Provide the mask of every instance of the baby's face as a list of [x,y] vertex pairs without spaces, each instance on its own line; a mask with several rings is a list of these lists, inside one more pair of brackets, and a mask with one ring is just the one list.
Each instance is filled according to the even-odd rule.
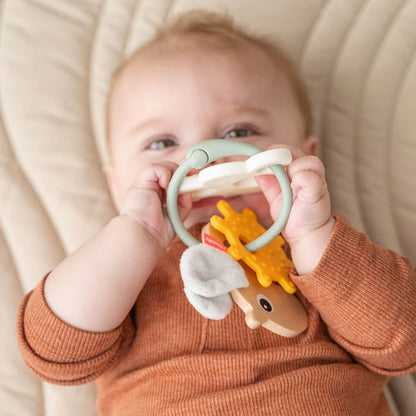
[[[242,46],[241,50],[221,52],[210,50],[193,41],[185,41],[180,47],[157,54],[155,50],[150,50],[135,58],[124,71],[115,88],[110,106],[110,143],[112,159],[107,169],[110,186],[117,207],[144,167],[149,164],[167,160],[182,164],[188,149],[200,141],[217,138],[237,140],[250,143],[265,149],[274,144],[290,145],[309,153],[315,148],[314,141],[305,139],[303,131],[303,119],[287,80],[264,52],[252,46]],[[238,212],[245,207],[253,208],[262,224],[269,227],[271,221],[267,204],[262,194],[252,194],[235,198],[229,203]],[[185,224],[189,226],[197,222],[207,222],[216,211],[215,199],[196,202]]]

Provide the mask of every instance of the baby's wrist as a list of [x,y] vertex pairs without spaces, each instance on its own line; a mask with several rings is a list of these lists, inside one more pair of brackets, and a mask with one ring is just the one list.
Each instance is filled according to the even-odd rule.
[[326,223],[319,227],[306,233],[303,237],[290,245],[292,258],[296,270],[299,275],[303,275],[310,274],[316,267],[319,263],[322,256],[330,240],[335,224],[335,219],[331,216]]
[[120,213],[117,217],[113,218],[112,222],[118,223],[118,227],[121,227],[127,233],[133,233],[140,242],[141,244],[146,245],[153,248],[154,252],[162,254],[166,247],[162,243],[161,238],[159,238],[144,225],[135,218],[126,213]]

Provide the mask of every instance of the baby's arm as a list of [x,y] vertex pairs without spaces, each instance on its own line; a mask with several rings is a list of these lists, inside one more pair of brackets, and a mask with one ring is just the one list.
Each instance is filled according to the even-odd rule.
[[[172,239],[174,234],[169,221],[163,209],[164,192],[177,165],[172,163],[164,163],[150,166],[143,173],[127,194],[120,212],[101,232],[58,265],[47,278],[45,285],[45,298],[52,311],[64,321],[78,328],[91,331],[109,331],[119,326],[135,303],[137,297],[157,263],[161,255]],[[189,210],[190,197],[182,196],[181,202],[187,202]],[[181,209],[183,215],[187,210]]]
[[[135,330],[128,313],[164,249],[172,239],[173,233],[162,205],[165,190],[176,165],[170,164],[149,166],[127,194],[119,216],[115,218],[97,235],[65,260],[31,292],[27,294],[20,304],[17,320],[18,344],[25,362],[40,378],[53,383],[72,385],[92,381],[108,369],[128,347],[133,339]],[[186,209],[181,208],[180,202],[187,201],[190,207],[191,203],[189,195],[179,197],[180,213],[185,214]]]
[[331,338],[351,354],[358,361],[373,371],[390,376],[405,374],[416,370],[416,326],[414,317],[416,308],[416,272],[409,260],[390,250],[382,248],[371,242],[367,236],[351,227],[344,218],[338,216],[330,241],[318,265],[311,274],[300,276],[292,274],[291,278],[305,297],[313,304],[326,324]]
[[[326,185],[323,165],[317,158],[302,155],[291,149],[295,159],[288,169],[294,195],[293,207],[284,232],[286,239],[290,245],[296,273],[291,276],[300,290],[319,312],[326,324],[331,337],[359,361],[374,371],[390,375],[397,375],[416,370],[416,327],[413,314],[416,309],[416,272],[409,260],[374,244],[363,234],[355,230],[340,216],[336,221],[331,217],[328,191]],[[271,205],[272,216],[276,217],[280,208],[280,191],[268,178],[268,190],[264,178],[262,187]]]
[[45,297],[49,306],[56,315],[68,324],[84,330],[101,332],[111,330],[120,325],[130,310],[162,252],[162,248],[156,240],[139,224],[128,216],[118,216],[111,220],[109,224],[97,235],[68,257],[53,270],[47,278],[45,284]]

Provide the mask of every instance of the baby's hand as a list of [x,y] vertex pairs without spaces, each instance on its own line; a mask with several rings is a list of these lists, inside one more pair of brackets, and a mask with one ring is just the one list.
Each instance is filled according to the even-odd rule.
[[[293,194],[293,203],[288,221],[283,231],[283,235],[291,248],[294,262],[297,269],[302,274],[309,273],[317,264],[327,244],[334,225],[334,221],[331,216],[330,198],[325,178],[325,169],[319,158],[315,156],[307,156],[297,149],[288,147],[294,159],[287,169]],[[270,176],[258,177],[258,181],[270,205],[271,216],[275,221],[278,216],[281,208],[282,196],[280,188],[274,178]],[[303,268],[303,255],[316,257],[307,261],[308,266]],[[299,259],[298,265],[295,258],[297,254]],[[310,246],[318,248],[311,251]]]
[[[153,236],[163,249],[167,247],[174,237],[174,232],[168,217],[165,204],[166,200],[166,191],[172,176],[178,165],[172,162],[165,162],[150,164],[142,170],[139,177],[127,193],[123,201],[120,211],[120,216],[128,216],[144,227],[149,234]],[[186,217],[192,207],[191,194],[183,194],[178,197],[178,207],[180,216],[182,220]]]

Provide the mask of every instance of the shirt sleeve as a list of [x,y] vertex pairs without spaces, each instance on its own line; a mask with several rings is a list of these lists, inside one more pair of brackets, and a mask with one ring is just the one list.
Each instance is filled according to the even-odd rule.
[[44,289],[45,277],[35,289],[26,295],[19,305],[17,320],[18,345],[24,360],[29,368],[40,378],[51,383],[66,385],[73,385],[86,383],[95,379],[114,365],[130,344],[134,336],[135,328],[129,315],[118,328],[107,332],[95,332],[85,331],[70,325],[58,318],[49,307],[44,296]]
[[416,370],[416,272],[409,259],[400,256],[395,252],[380,247],[370,241],[367,236],[351,227],[343,217],[336,215],[336,223],[328,245],[316,269],[310,275],[298,276],[293,269],[291,277],[301,292],[317,309],[326,325],[332,339],[351,354],[356,360],[375,372],[391,376],[405,374]]

